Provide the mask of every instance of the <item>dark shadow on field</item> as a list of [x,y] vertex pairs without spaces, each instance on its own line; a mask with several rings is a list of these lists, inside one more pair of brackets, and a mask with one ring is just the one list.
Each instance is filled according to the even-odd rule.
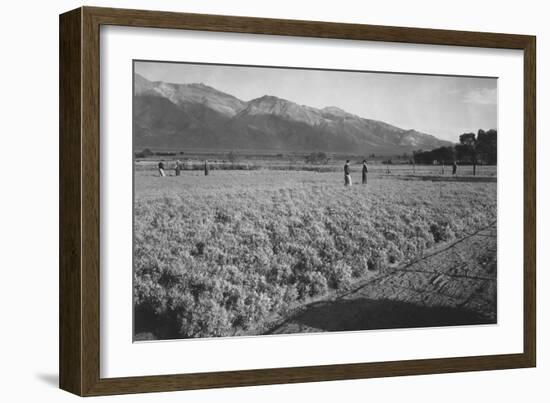
[[355,299],[353,300],[340,300],[319,302],[310,305],[302,312],[291,318],[276,328],[269,331],[268,334],[277,333],[286,333],[280,330],[291,323],[300,327],[305,327],[322,331],[345,331],[429,327],[466,325],[492,324],[496,322],[475,312],[461,308],[443,307],[428,307],[406,302],[391,300]]
[[162,320],[152,313],[146,310],[138,309],[134,309],[134,342],[156,340],[167,340],[180,338],[178,334],[177,323],[176,318],[168,318],[172,320]]

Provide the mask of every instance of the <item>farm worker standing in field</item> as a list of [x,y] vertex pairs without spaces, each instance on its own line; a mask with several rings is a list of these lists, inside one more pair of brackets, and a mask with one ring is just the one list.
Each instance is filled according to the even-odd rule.
[[161,177],[165,177],[165,169],[164,162],[162,161],[160,161],[158,165],[158,167],[159,173]]
[[362,175],[362,184],[367,184],[367,172],[368,174],[367,161],[365,160],[363,160]]
[[345,180],[345,186],[352,186],[352,182],[350,172],[350,165],[349,167],[350,160],[346,160],[346,162],[344,166]]
[[456,161],[453,161],[452,170],[452,175],[456,175],[457,169],[457,165]]
[[179,160],[176,161],[175,170],[175,174],[176,176],[180,176],[181,167],[180,164],[181,164]]
[[208,162],[209,161],[205,160],[204,165],[204,172],[205,176],[208,176],[209,174],[209,169]]

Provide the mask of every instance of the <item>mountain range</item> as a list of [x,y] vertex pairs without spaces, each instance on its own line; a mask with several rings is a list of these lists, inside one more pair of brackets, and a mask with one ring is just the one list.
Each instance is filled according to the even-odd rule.
[[270,95],[266,95],[249,101],[244,101],[202,83],[178,84],[147,80],[139,74],[134,75],[134,148],[178,149],[191,148],[228,150],[270,150],[306,152],[319,151],[355,154],[398,154],[418,149],[430,149],[453,144],[434,136],[411,129],[407,130],[376,120],[364,118],[347,112],[335,106],[331,106],[320,109],[296,103]]

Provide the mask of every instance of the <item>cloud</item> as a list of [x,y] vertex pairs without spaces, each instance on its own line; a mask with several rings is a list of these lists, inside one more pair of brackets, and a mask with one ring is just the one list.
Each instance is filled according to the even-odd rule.
[[463,104],[464,103],[482,105],[497,105],[497,88],[477,88],[468,91],[464,95],[462,99]]

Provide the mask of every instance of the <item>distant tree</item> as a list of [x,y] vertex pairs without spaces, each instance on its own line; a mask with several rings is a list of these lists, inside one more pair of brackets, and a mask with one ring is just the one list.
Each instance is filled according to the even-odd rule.
[[451,145],[450,147],[440,147],[431,151],[432,156],[432,160],[436,161],[440,164],[451,164],[454,158],[454,149]]
[[476,175],[476,168],[478,164],[496,164],[497,158],[497,131],[493,129],[486,131],[480,129],[477,134],[471,132],[463,134],[459,136],[459,143],[452,147],[440,147],[429,151],[417,150],[413,151],[413,163],[418,164],[431,164],[435,162],[442,164],[450,164],[456,161],[472,164],[473,168],[473,174]]
[[234,151],[230,151],[227,156],[227,159],[231,162],[233,163],[237,161],[238,159],[237,155]]
[[477,141],[475,133],[469,132],[471,133],[464,133],[459,136],[459,144],[455,147],[456,153],[460,160],[465,160],[471,163],[473,167],[473,175],[476,176],[476,169],[478,162],[478,156]]
[[419,150],[415,150],[413,151],[413,155],[412,159],[414,164],[419,163],[421,163],[421,155],[423,154],[423,150],[421,149]]
[[482,129],[478,129],[477,137],[474,133],[465,133],[460,136],[460,143],[455,147],[456,149],[458,158],[462,160],[466,160],[472,163],[474,167],[474,176],[476,164],[482,163],[494,165],[497,161],[497,131],[493,129],[486,131]]
[[495,165],[497,161],[497,131],[493,129],[486,131],[479,129],[477,137],[477,142],[476,144],[479,157],[487,164],[491,165]]
[[329,159],[330,159],[326,153],[322,152],[316,152],[310,154],[306,156],[305,161],[306,163],[313,164],[324,164],[328,163]]
[[460,144],[473,148],[475,148],[476,142],[476,137],[475,133],[470,132],[468,133],[464,133],[459,136],[459,140]]
[[144,158],[149,157],[155,155],[149,148],[145,148],[140,152],[135,153],[135,157],[138,158]]

